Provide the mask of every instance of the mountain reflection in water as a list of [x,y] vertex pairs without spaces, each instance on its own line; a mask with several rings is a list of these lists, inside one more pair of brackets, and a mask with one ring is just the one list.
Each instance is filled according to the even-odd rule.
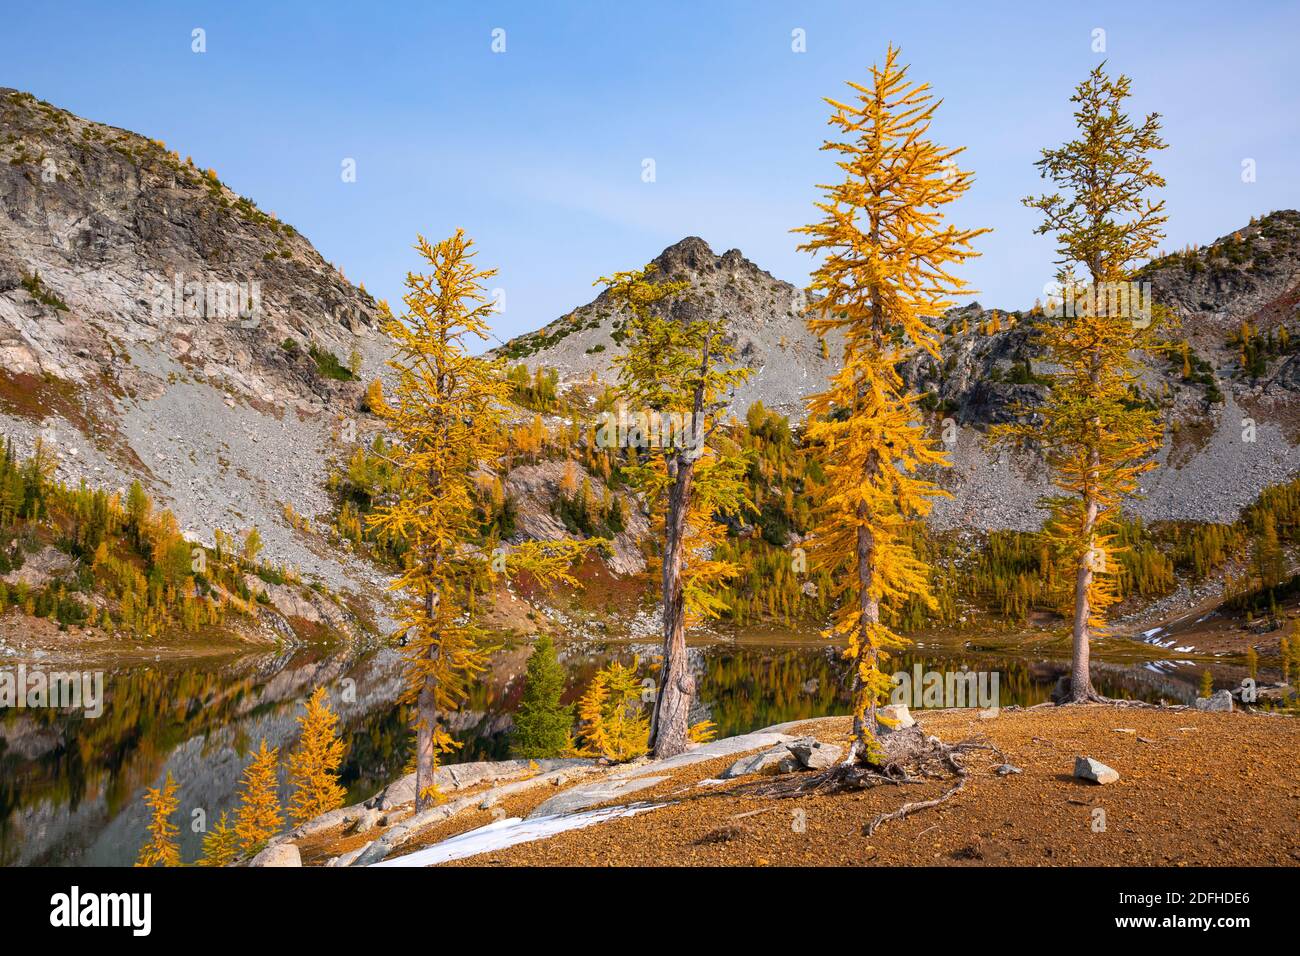
[[[262,737],[284,752],[296,743],[297,719],[311,690],[324,683],[340,716],[348,754],[342,775],[350,803],[362,800],[399,775],[410,759],[411,740],[406,709],[399,704],[401,652],[386,648],[360,654],[311,651],[141,666],[105,673],[105,713],[96,719],[47,709],[0,711],[0,863],[7,865],[131,865],[144,837],[147,818],[143,789],[159,785],[169,770],[177,782],[182,859],[193,862],[200,854],[203,823],[232,808],[246,757]],[[724,737],[787,721],[848,713],[847,665],[833,646],[805,643],[779,646],[716,644],[689,649],[700,691],[694,720],[710,718]],[[462,747],[447,760],[501,759],[508,755],[510,716],[520,697],[526,646],[502,653],[450,725]],[[972,671],[997,672],[1000,706],[1045,702],[1065,664],[1003,655],[932,653],[928,649],[898,656],[892,670],[953,671],[965,663]],[[1143,666],[1095,664],[1094,681],[1103,695],[1187,701],[1192,687],[1183,677]],[[561,656],[571,678],[565,700],[575,700],[594,671],[613,656],[628,661],[637,650],[645,661],[653,654],[653,645],[562,645]]]

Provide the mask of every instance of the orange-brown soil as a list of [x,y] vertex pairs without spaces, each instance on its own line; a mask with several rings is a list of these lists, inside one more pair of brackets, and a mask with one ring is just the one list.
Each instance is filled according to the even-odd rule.
[[[980,719],[973,710],[920,714],[922,727],[949,743],[981,735],[1023,772],[999,778],[993,771],[1003,758],[979,751],[966,758],[971,775],[966,789],[941,806],[886,823],[869,839],[862,827],[876,815],[942,793],[946,783],[875,787],[865,791],[784,799],[746,793],[760,777],[696,786],[728,766],[733,757],[685,767],[654,788],[637,793],[634,799],[670,802],[660,809],[448,864],[453,865],[653,866],[658,865],[1113,865],[1295,865],[1300,862],[1300,719],[1273,716],[1090,706],[1006,711],[994,719]],[[1074,760],[1088,755],[1120,771],[1121,780],[1105,787],[1072,778]],[[810,721],[798,728],[827,741],[844,742],[849,728],[845,718]],[[441,838],[491,822],[488,811],[475,811],[450,820],[435,836]],[[542,793],[503,806],[510,815],[526,812]]]

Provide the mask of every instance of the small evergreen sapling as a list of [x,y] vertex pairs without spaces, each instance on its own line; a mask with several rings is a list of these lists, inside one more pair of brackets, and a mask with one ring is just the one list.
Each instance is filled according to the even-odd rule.
[[527,665],[522,701],[514,722],[515,726],[511,747],[517,757],[535,759],[560,757],[572,747],[573,706],[560,703],[565,683],[564,671],[558,660],[552,639],[546,634],[536,640]]
[[629,667],[613,661],[597,672],[578,705],[581,745],[576,752],[580,756],[603,757],[618,761],[630,760],[649,751],[650,718],[644,713],[642,696],[643,688],[636,678],[639,660],[635,659]]
[[203,839],[203,855],[198,865],[212,867],[223,867],[232,864],[238,856],[238,843],[234,827],[229,824],[227,811],[223,811],[217,822]]

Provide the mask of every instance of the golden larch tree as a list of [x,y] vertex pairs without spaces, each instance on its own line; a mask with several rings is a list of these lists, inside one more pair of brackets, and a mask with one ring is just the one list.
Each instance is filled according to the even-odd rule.
[[918,401],[897,372],[900,362],[918,349],[938,358],[941,339],[935,320],[967,287],[948,270],[974,256],[970,241],[987,230],[946,226],[942,208],[961,197],[972,183],[972,174],[958,169],[954,159],[963,149],[938,147],[927,135],[937,106],[926,85],[910,82],[892,44],[882,66],[873,67],[869,84],[848,83],[855,95],[847,103],[828,98],[837,138],[822,147],[837,154],[843,181],[822,187],[821,220],[796,231],[811,237],[800,248],[821,258],[811,281],[808,326],[815,334],[840,345],[842,362],[826,390],[810,398],[807,440],[824,450],[827,489],[811,535],[809,557],[830,575],[836,612],[827,636],[846,639],[845,657],[853,662],[852,697],[854,738],[845,763],[876,760],[876,706],[892,685],[880,662],[904,642],[881,619],[881,602],[899,604],[913,597],[933,606],[927,567],[914,553],[904,533],[906,523],[926,514],[941,490],[919,471],[947,464],[946,454],[924,425]]
[[686,631],[691,624],[719,613],[718,585],[740,571],[734,563],[711,559],[712,548],[724,535],[719,516],[738,513],[749,507],[744,476],[747,458],[736,444],[719,432],[731,394],[750,374],[750,369],[734,367],[734,352],[722,318],[705,316],[687,294],[690,284],[684,281],[654,281],[655,265],[601,279],[612,302],[625,310],[625,351],[614,358],[620,399],[630,408],[632,425],[623,437],[632,462],[625,472],[647,501],[660,547],[663,655],[650,728],[650,744],[656,758],[682,753],[689,744],[689,716],[696,689],[686,656]]
[[244,856],[256,855],[280,830],[283,822],[278,794],[277,764],[279,755],[278,748],[267,748],[266,740],[262,737],[258,750],[254,752],[253,759],[244,771],[236,814],[235,832],[240,854]]
[[199,862],[200,866],[221,867],[231,865],[239,855],[238,839],[233,826],[229,823],[227,812],[223,810],[218,820],[203,838],[202,856]]
[[476,600],[500,574],[526,573],[539,583],[576,583],[568,569],[594,542],[531,541],[499,552],[494,541],[486,540],[476,512],[478,477],[506,467],[506,411],[510,389],[503,362],[470,354],[468,342],[489,338],[488,320],[494,305],[482,284],[497,272],[476,267],[472,241],[461,230],[435,245],[420,236],[415,247],[432,271],[407,274],[404,315],[399,318],[381,304],[382,327],[395,345],[393,393],[378,410],[395,437],[391,460],[402,476],[394,492],[381,500],[367,520],[378,533],[407,542],[406,567],[391,587],[406,596],[398,630],[405,635],[406,661],[403,703],[414,706],[416,738],[417,809],[441,798],[435,783],[438,756],[460,745],[438,721],[465,701],[474,678],[486,668],[494,646],[491,633],[477,623]]
[[646,753],[649,746],[649,722],[644,712],[642,697],[643,689],[637,678],[638,658],[629,666],[612,661],[598,671],[580,699],[577,707],[581,745],[575,752],[578,756],[604,757],[619,761],[631,759]]
[[179,866],[181,861],[177,842],[178,828],[170,819],[178,807],[177,786],[169,770],[161,788],[148,788],[144,800],[150,811],[147,840],[140,850],[136,865],[141,867],[164,866]]
[[300,737],[298,748],[289,755],[288,763],[292,793],[289,810],[290,817],[296,825],[342,806],[346,791],[339,783],[337,776],[346,750],[337,730],[338,717],[329,706],[325,689],[322,685],[313,692],[299,721]]
[[1100,64],[1071,96],[1079,136],[1057,148],[1044,149],[1037,166],[1059,191],[1023,200],[1044,215],[1036,233],[1056,236],[1060,301],[1035,325],[1049,362],[1055,366],[1045,403],[1026,410],[1018,421],[992,430],[996,440],[1041,447],[1059,492],[1045,501],[1049,514],[1043,532],[1058,558],[1073,569],[1072,616],[1072,669],[1067,703],[1099,699],[1089,679],[1090,636],[1105,626],[1105,610],[1117,600],[1116,524],[1123,499],[1137,491],[1140,475],[1156,466],[1150,459],[1162,439],[1162,428],[1153,405],[1141,399],[1138,385],[1142,351],[1152,345],[1153,314],[1136,314],[1133,280],[1134,267],[1155,249],[1163,235],[1163,201],[1152,202],[1147,191],[1165,185],[1151,165],[1150,153],[1164,148],[1157,113],[1136,124],[1123,112],[1131,81],[1122,75],[1112,81]]

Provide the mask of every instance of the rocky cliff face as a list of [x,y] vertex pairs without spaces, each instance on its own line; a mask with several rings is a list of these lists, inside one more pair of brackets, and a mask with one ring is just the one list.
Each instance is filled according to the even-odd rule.
[[[1136,277],[1174,317],[1161,334],[1171,347],[1169,355],[1151,357],[1146,377],[1147,393],[1161,403],[1170,426],[1158,470],[1148,477],[1134,509],[1148,519],[1230,520],[1266,486],[1287,479],[1300,465],[1299,348],[1280,345],[1281,330],[1289,324],[1289,342],[1300,340],[1300,212],[1273,213],[1204,248],[1157,259]],[[1036,528],[1041,520],[1036,501],[1048,490],[1046,471],[1034,455],[1014,457],[987,446],[987,426],[1006,420],[1044,396],[1042,357],[1029,313],[984,308],[975,303],[952,310],[939,319],[947,334],[939,360],[920,355],[903,369],[937,423],[951,418],[953,468],[941,477],[954,496],[937,506],[934,521],[948,527]],[[731,406],[741,415],[757,399],[797,420],[803,418],[805,397],[823,385],[839,350],[832,344],[826,357],[803,323],[801,290],[770,276],[734,249],[717,256],[702,239],[690,237],[666,249],[655,261],[660,276],[691,281],[690,310],[727,320],[741,361],[756,371]],[[538,331],[513,340],[497,352],[512,360],[559,369],[563,381],[611,380],[623,318],[603,294]],[[1243,322],[1249,323],[1258,357],[1249,362],[1238,340]]]
[[[387,354],[371,297],[345,280],[295,229],[224,186],[215,175],[140,135],[83,119],[20,92],[0,88],[0,430],[23,447],[42,437],[58,452],[61,477],[120,487],[138,476],[159,503],[174,510],[184,530],[210,544],[216,527],[235,532],[257,524],[272,560],[292,563],[336,587],[348,586],[350,574],[336,558],[305,545],[283,519],[284,504],[312,518],[329,510],[320,482],[342,419],[354,415],[363,381],[377,373]],[[356,378],[345,369],[350,357],[361,362]]]
[[[120,487],[138,476],[194,537],[209,543],[216,528],[235,532],[257,525],[272,560],[289,562],[338,589],[379,582],[375,571],[299,533],[284,518],[284,505],[309,518],[325,517],[331,509],[321,480],[356,409],[362,383],[380,372],[388,351],[376,328],[375,302],[322,259],[304,237],[165,145],[75,116],[23,93],[0,89],[0,430],[24,446],[43,436],[58,453],[61,477]],[[1287,478],[1300,466],[1300,417],[1296,400],[1300,370],[1300,212],[1273,213],[1201,249],[1165,256],[1140,273],[1178,320],[1165,334],[1174,350],[1151,361],[1146,386],[1171,423],[1158,471],[1147,477],[1136,511],[1151,519],[1229,520],[1264,487]],[[936,509],[935,522],[952,527],[1036,527],[1047,475],[1034,455],[1013,458],[987,446],[985,431],[1043,395],[1041,356],[1028,315],[971,304],[940,317],[947,334],[941,358],[917,357],[904,369],[937,425],[951,418],[953,467],[941,477],[954,495]],[[672,306],[682,313],[725,317],[740,361],[755,371],[731,403],[742,414],[757,399],[799,421],[806,397],[825,383],[839,350],[834,342],[826,351],[806,330],[802,290],[769,275],[735,249],[716,255],[702,239],[690,236],[654,259],[659,276],[691,281],[690,301]],[[610,381],[625,319],[604,294],[535,332],[515,339],[498,351],[515,362],[558,369],[564,381]],[[630,540],[621,557],[636,566]],[[356,379],[341,367],[359,360]],[[1244,322],[1252,341],[1239,341]]]

